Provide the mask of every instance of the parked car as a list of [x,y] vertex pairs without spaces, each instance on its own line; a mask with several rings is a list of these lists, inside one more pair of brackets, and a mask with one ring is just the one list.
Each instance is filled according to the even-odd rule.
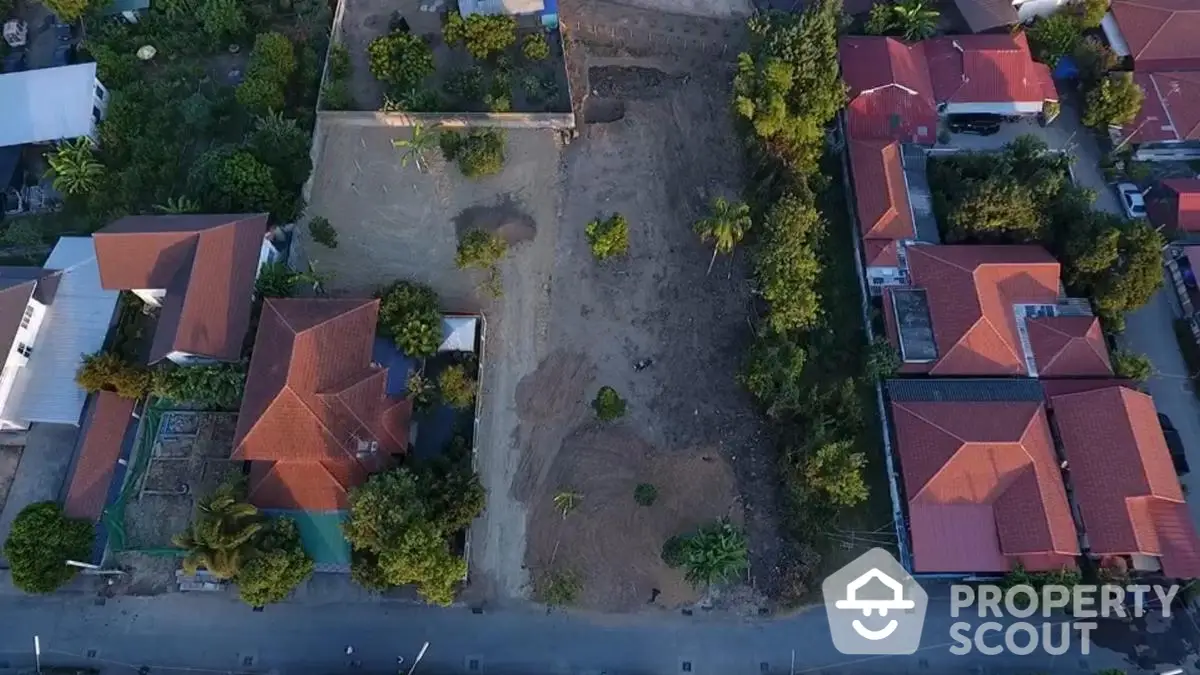
[[1181,476],[1186,475],[1191,471],[1186,457],[1180,433],[1174,427],[1167,415],[1158,412],[1158,417],[1176,473]]
[[1144,198],[1139,188],[1135,184],[1122,182],[1124,183],[1118,183],[1116,187],[1123,207],[1128,217],[1133,218],[1146,218],[1146,211]]
[[995,134],[1000,131],[1002,117],[995,115],[979,114],[950,115],[947,122],[949,130],[953,133],[965,133],[986,136]]

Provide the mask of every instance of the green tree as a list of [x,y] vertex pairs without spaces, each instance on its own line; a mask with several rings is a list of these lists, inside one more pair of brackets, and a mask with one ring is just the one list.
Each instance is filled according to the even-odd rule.
[[913,41],[922,40],[935,34],[941,14],[926,3],[925,0],[901,0],[892,6],[894,17],[894,26],[905,40]]
[[795,193],[783,195],[769,210],[764,220],[755,261],[755,275],[759,289],[770,308],[766,326],[777,332],[809,329],[816,325],[821,315],[821,297],[816,285],[823,269],[817,253],[821,235],[825,228],[821,216],[812,203]]
[[93,524],[85,520],[67,517],[55,501],[32,503],[20,511],[14,520],[9,535],[4,544],[4,555],[9,563],[13,585],[27,593],[51,593],[73,579],[78,570],[66,564],[67,560],[87,561],[91,559],[94,536]]
[[246,146],[256,158],[272,168],[277,173],[277,182],[283,190],[298,192],[311,173],[312,165],[310,150],[311,133],[301,128],[295,119],[285,117],[282,113],[274,111],[254,118],[252,132],[246,137]]
[[549,57],[550,51],[549,44],[544,33],[538,32],[527,35],[524,40],[522,46],[522,53],[527,60],[534,61],[542,61]]
[[1129,379],[1138,382],[1145,382],[1153,375],[1154,369],[1152,363],[1146,355],[1119,349],[1112,354],[1112,368],[1117,377]]
[[406,139],[398,138],[391,140],[394,148],[401,151],[401,166],[406,168],[411,160],[419,171],[424,172],[428,170],[426,154],[438,145],[438,136],[433,133],[437,127],[427,130],[422,124],[416,124],[411,128],[410,137]]
[[368,46],[368,60],[371,73],[379,80],[388,85],[392,91],[404,91],[418,87],[426,77],[433,73],[435,68],[431,49],[419,36],[409,33],[397,32],[374,39]]
[[338,234],[336,228],[330,223],[328,219],[322,216],[314,216],[309,220],[308,227],[310,235],[315,242],[331,249],[336,249],[338,244]]
[[1132,73],[1112,73],[1087,93],[1085,100],[1083,122],[1087,126],[1102,130],[1112,126],[1119,126],[1128,124],[1135,120],[1142,107],[1144,95],[1132,78]]
[[46,158],[50,168],[47,172],[47,177],[53,177],[53,188],[66,195],[86,195],[96,191],[104,175],[104,166],[96,160],[91,140],[85,136],[73,140],[61,142],[53,153],[48,154]]
[[603,386],[599,390],[592,404],[598,419],[605,422],[615,420],[625,415],[627,405],[626,401],[611,387]]
[[[392,586],[414,583],[418,591],[429,603],[448,605],[453,601],[456,586],[465,577],[466,563],[450,551],[449,540],[453,532],[449,525],[459,525],[465,513],[460,509],[453,520],[447,517],[446,500],[460,500],[460,495],[436,494],[444,489],[445,483],[422,478],[406,467],[371,476],[367,483],[350,493],[350,515],[343,527],[347,539],[355,550],[371,556],[378,561],[375,576],[360,574],[369,580]],[[468,465],[464,470],[474,488],[467,497],[473,518],[482,507],[482,491]]]
[[850,441],[838,441],[821,445],[807,460],[804,473],[808,486],[817,492],[836,508],[853,507],[866,499],[868,495],[862,472],[865,462],[864,453],[854,452]]
[[517,26],[515,16],[503,14],[473,14],[466,18],[463,37],[467,50],[475,59],[484,60],[507,50],[516,43],[517,36],[516,32]]
[[235,39],[247,31],[248,23],[241,3],[236,0],[203,0],[196,9],[196,15],[204,32],[214,42],[231,39]]
[[445,368],[438,377],[438,388],[445,403],[453,408],[462,409],[470,409],[474,403],[477,387],[477,383],[463,365],[455,365]]
[[442,30],[443,40],[449,47],[454,47],[461,43],[465,38],[466,32],[466,24],[464,19],[459,11],[449,11],[443,17],[443,23]]
[[142,366],[129,363],[116,353],[109,351],[102,351],[83,357],[81,365],[75,374],[75,381],[81,389],[90,393],[105,391],[115,392],[120,397],[137,400],[146,394],[151,384],[151,372]]
[[255,284],[255,293],[260,298],[286,298],[294,296],[298,285],[305,280],[305,275],[290,268],[287,263],[277,261],[268,263],[261,268]]
[[414,411],[420,411],[428,409],[433,405],[437,391],[433,382],[420,371],[414,371],[409,376],[406,382],[406,394],[408,399],[412,401]]
[[1082,38],[1082,31],[1077,16],[1068,11],[1062,11],[1036,19],[1028,30],[1027,35],[1031,50],[1037,60],[1053,66],[1063,57],[1074,53]]
[[410,357],[418,358],[435,355],[442,341],[441,326],[441,315],[436,294],[431,288],[417,283],[400,281],[393,284],[380,293],[381,301],[378,324],[381,333],[393,339],[400,350]]
[[955,242],[969,240],[1021,242],[1025,243],[1039,240],[1043,235],[1044,223],[1040,206],[1029,188],[1009,175],[997,174],[969,184],[964,194],[960,195],[957,203],[947,216],[947,240]]
[[778,419],[791,414],[802,407],[809,393],[808,387],[804,384],[806,352],[794,339],[786,334],[768,331],[758,336],[752,345],[747,366],[741,378],[742,383],[764,409],[769,418]]
[[214,204],[222,210],[238,213],[251,213],[273,211],[279,202],[279,194],[272,169],[246,150],[237,150],[226,156],[216,168],[211,195]]
[[1093,36],[1089,36],[1080,41],[1073,53],[1073,57],[1080,73],[1079,77],[1082,87],[1086,90],[1091,90],[1110,71],[1117,67],[1117,57],[1103,41]]
[[717,197],[712,203],[711,214],[695,224],[694,229],[704,242],[713,241],[714,249],[707,273],[711,273],[711,269],[718,253],[729,254],[744,237],[751,226],[750,207],[744,203],[728,201],[722,197]]
[[502,170],[505,159],[504,149],[505,137],[502,131],[491,129],[480,129],[471,131],[465,135],[450,131],[442,132],[439,136],[439,142],[444,158],[448,161],[456,161],[460,170],[465,177],[472,178],[494,175]]
[[234,579],[247,561],[257,553],[256,539],[265,526],[256,506],[241,501],[243,496],[235,483],[227,482],[197,502],[197,515],[186,531],[171,538],[174,545],[186,551],[182,566],[188,574],[195,574],[201,567],[219,579]]
[[865,367],[867,378],[873,381],[880,381],[895,376],[902,364],[900,357],[895,347],[885,337],[876,337],[869,346]]
[[286,36],[276,32],[269,32],[256,35],[255,44],[251,52],[245,79],[236,89],[237,100],[248,109],[259,114],[281,110],[285,104],[288,84],[296,68],[296,58],[293,46]]
[[1109,0],[1076,0],[1072,9],[1077,16],[1082,30],[1099,28],[1105,15],[1106,15],[1109,9]]
[[1121,231],[1117,265],[1104,277],[1096,281],[1094,288],[1094,302],[1101,316],[1113,319],[1120,318],[1124,313],[1141,307],[1146,304],[1163,283],[1161,250],[1163,246],[1161,235],[1145,222],[1132,222]]
[[[43,0],[43,4],[55,14],[61,22],[73,23],[82,17],[95,3],[91,0]],[[0,13],[0,20],[8,18],[8,12],[4,11]],[[11,0],[6,0],[11,8]]]
[[263,532],[256,545],[257,551],[246,561],[237,574],[236,581],[241,600],[254,607],[260,607],[285,600],[292,591],[310,577],[314,569],[314,562],[305,551],[295,521],[289,518],[279,518],[271,522]]
[[721,522],[700,529],[685,541],[683,553],[683,564],[686,579],[695,586],[710,586],[715,583],[727,581],[730,577],[743,571],[748,567],[748,549],[744,532],[727,522]]
[[607,219],[596,219],[588,223],[585,230],[585,234],[590,248],[597,260],[603,261],[611,257],[625,254],[629,249],[628,223],[624,216],[619,213],[615,213]]
[[870,35],[875,35],[880,36],[889,34],[895,26],[895,20],[896,16],[891,4],[884,2],[872,5],[869,14],[868,19],[865,25],[865,32]]
[[243,396],[247,372],[245,363],[224,363],[220,364],[179,367],[172,364],[158,367],[153,374],[151,392],[155,395],[179,403],[194,403],[205,407],[226,410],[236,410],[240,405]]

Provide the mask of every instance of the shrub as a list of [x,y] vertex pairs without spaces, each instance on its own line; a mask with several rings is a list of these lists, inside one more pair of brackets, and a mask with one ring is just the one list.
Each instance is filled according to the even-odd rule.
[[243,566],[236,577],[240,599],[255,608],[283,601],[297,587],[310,577],[314,569],[314,563],[304,550],[296,523],[291,518],[279,518],[269,525],[258,544],[256,553]]
[[98,352],[84,357],[75,377],[75,382],[83,389],[89,393],[104,391],[114,392],[121,397],[136,400],[145,395],[151,385],[151,372],[144,367],[127,362],[114,352]]
[[1132,79],[1132,74],[1127,72],[1109,75],[1087,93],[1085,100],[1085,110],[1082,120],[1085,125],[1101,130],[1130,123],[1136,118],[1141,109],[1144,97],[1142,90]]
[[534,593],[536,600],[548,606],[569,606],[575,603],[582,586],[578,576],[572,571],[562,570],[558,571],[547,572],[539,576]]
[[434,355],[441,343],[441,316],[438,305],[438,298],[432,289],[423,285],[404,281],[395,283],[382,291],[378,325],[381,333],[393,339],[400,350],[408,356],[417,358]]
[[622,417],[626,411],[626,403],[612,387],[606,386],[602,386],[599,390],[592,404],[598,418],[602,421],[611,421]]
[[475,379],[470,376],[462,365],[454,365],[444,369],[438,379],[438,387],[442,398],[446,404],[459,409],[468,409],[472,407],[475,398],[477,386]]
[[465,19],[463,38],[468,52],[476,59],[483,60],[506,50],[516,43],[516,34],[517,26],[515,17],[508,15],[495,15],[473,14]]
[[744,532],[727,522],[721,522],[701,529],[687,539],[683,547],[683,565],[687,580],[696,586],[709,586],[715,583],[725,581],[731,576],[748,568],[748,550]]
[[436,389],[433,383],[421,371],[414,371],[409,377],[406,383],[406,395],[412,402],[414,410],[418,411],[427,409],[433,404],[436,393]]
[[654,504],[658,496],[657,488],[653,484],[647,483],[639,483],[634,490],[634,498],[635,502],[642,506],[650,506]]
[[245,363],[225,363],[221,364],[181,367],[170,365],[161,366],[154,372],[151,390],[155,395],[178,403],[193,403],[209,408],[236,410],[239,406],[243,396],[247,372]]
[[456,46],[465,39],[466,31],[466,26],[465,21],[460,12],[452,10],[443,15],[443,21],[442,32],[443,40],[448,46],[452,47]]
[[46,501],[27,505],[14,519],[10,533],[4,545],[4,554],[10,566],[12,582],[18,588],[28,593],[51,593],[71,580],[79,570],[66,564],[66,560],[86,561],[91,559],[94,536],[93,524],[85,520],[68,518],[56,502]]
[[[92,0],[42,0],[45,6],[58,16],[59,20],[68,23],[74,22],[83,16],[94,3]],[[8,11],[12,6],[11,0],[0,0],[0,15],[0,22],[8,18]]]
[[595,257],[601,261],[627,252],[629,247],[628,224],[624,216],[616,213],[606,219],[596,219],[587,224],[585,232],[589,245]]
[[545,60],[550,55],[550,47],[548,42],[544,33],[539,32],[528,35],[523,41],[522,50],[523,56],[530,61],[538,61]]
[[303,280],[303,275],[291,269],[285,262],[269,262],[261,268],[255,283],[255,293],[261,298],[283,298],[292,297],[295,293],[297,285]]
[[49,175],[53,175],[53,185],[55,189],[68,195],[86,195],[96,191],[105,173],[103,165],[95,159],[92,143],[89,138],[79,138],[74,140],[60,142],[55,152],[46,155],[47,162],[50,166]]
[[1121,349],[1114,352],[1112,356],[1112,367],[1116,376],[1140,382],[1146,382],[1153,374],[1153,364],[1147,356]]
[[869,346],[865,368],[867,377],[873,381],[878,381],[890,378],[898,372],[902,364],[900,357],[895,347],[885,337],[876,337]]
[[507,251],[507,243],[499,235],[478,230],[472,230],[464,235],[459,243],[456,255],[456,264],[459,269],[474,268],[492,270]]
[[315,242],[331,249],[336,249],[338,245],[338,235],[337,231],[327,218],[320,216],[315,216],[309,222],[308,227],[310,235]]
[[465,135],[454,132],[442,132],[439,137],[439,144],[446,161],[456,161],[462,174],[470,179],[499,173],[503,167],[505,156],[504,152],[505,138],[502,132],[490,129],[472,131]]
[[232,212],[251,213],[269,211],[274,211],[280,200],[280,194],[271,168],[246,150],[237,150],[223,159],[217,167],[212,187],[212,199],[223,208]]
[[251,111],[262,113],[273,110],[278,111],[285,107],[287,86],[296,68],[296,60],[293,46],[286,36],[274,31],[257,35],[248,63],[246,77],[237,88],[236,93],[237,101]]
[[373,75],[379,80],[389,85],[394,90],[402,91],[418,87],[427,76],[433,73],[435,69],[432,52],[427,44],[417,36],[410,33],[394,33],[374,39],[368,46],[369,67]]
[[852,444],[847,441],[838,441],[821,445],[807,460],[804,472],[807,485],[822,496],[827,503],[839,508],[854,506],[866,500],[868,495],[862,472],[865,462],[865,456],[861,453],[852,451]]
[[669,538],[664,542],[661,553],[661,558],[666,565],[671,568],[677,568],[683,565],[685,561],[687,544],[687,538],[677,535]]

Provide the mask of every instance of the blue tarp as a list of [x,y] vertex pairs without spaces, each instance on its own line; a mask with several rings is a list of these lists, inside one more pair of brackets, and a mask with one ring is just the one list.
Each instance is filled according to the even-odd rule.
[[271,510],[266,513],[274,517],[284,516],[295,520],[304,548],[317,566],[349,566],[351,558],[350,546],[344,536],[341,526],[349,513],[341,511],[322,512],[318,511],[283,510]]

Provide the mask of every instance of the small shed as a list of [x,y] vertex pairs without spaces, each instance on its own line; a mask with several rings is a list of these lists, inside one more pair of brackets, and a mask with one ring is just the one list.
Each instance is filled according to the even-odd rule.
[[477,316],[461,315],[444,315],[442,319],[442,342],[439,348],[439,352],[451,351],[476,352],[476,338],[479,320]]
[[101,10],[105,16],[112,16],[119,15],[127,21],[131,23],[137,23],[140,14],[148,10],[150,6],[150,0],[113,0]]

